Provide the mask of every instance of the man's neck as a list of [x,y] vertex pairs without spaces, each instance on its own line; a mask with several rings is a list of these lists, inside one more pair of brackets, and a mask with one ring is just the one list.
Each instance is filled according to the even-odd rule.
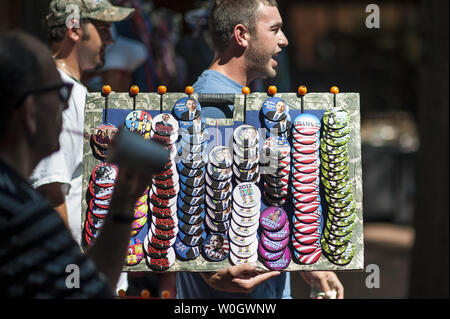
[[66,74],[72,78],[79,81],[81,80],[81,76],[82,72],[77,62],[72,60],[73,59],[56,59],[55,57],[55,62],[59,70],[63,71]]
[[31,174],[38,162],[34,158],[27,148],[24,144],[17,141],[13,141],[18,143],[13,146],[1,144],[2,149],[3,148],[0,152],[0,160],[2,161],[11,168],[19,175],[28,181]]
[[216,55],[212,64],[208,69],[216,71],[222,74],[240,84],[243,86],[247,86],[247,84],[253,79],[249,79],[246,71],[246,67],[245,62],[243,56],[235,57],[230,57],[228,58],[224,56]]

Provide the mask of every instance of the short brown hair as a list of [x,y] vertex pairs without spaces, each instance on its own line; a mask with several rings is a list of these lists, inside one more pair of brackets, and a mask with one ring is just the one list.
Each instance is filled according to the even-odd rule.
[[260,3],[270,6],[278,7],[276,0],[216,0],[211,10],[209,21],[209,27],[215,51],[223,52],[227,46],[232,36],[234,28],[237,24],[241,24],[247,27],[250,33],[254,33],[256,26],[256,13]]

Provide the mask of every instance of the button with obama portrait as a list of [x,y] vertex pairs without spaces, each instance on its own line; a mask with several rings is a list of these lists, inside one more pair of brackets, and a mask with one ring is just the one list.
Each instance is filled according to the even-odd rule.
[[104,188],[111,187],[114,185],[118,174],[118,169],[116,165],[108,163],[102,163],[98,165],[94,168],[94,169],[91,176],[93,181],[96,185]]
[[180,121],[179,124],[180,130],[181,130],[190,134],[197,134],[203,132],[206,126],[206,122],[204,118],[200,115],[195,119],[191,121]]
[[173,136],[178,134],[179,126],[177,121],[171,114],[167,113],[162,113],[160,114],[159,114],[153,119],[152,124],[152,131],[158,135],[163,136]]
[[95,127],[91,136],[91,139],[93,143],[97,146],[102,148],[106,148],[110,145],[112,140],[117,133],[118,133],[118,128],[111,124],[102,124],[96,127]]
[[206,259],[215,262],[223,261],[228,257],[229,253],[229,243],[228,239],[226,235],[221,233],[213,233],[208,236],[203,244],[203,251]]
[[228,168],[232,166],[233,160],[231,150],[227,147],[218,145],[211,149],[211,150],[209,154],[209,162],[213,165],[219,168]]
[[181,121],[192,121],[196,119],[200,116],[201,110],[201,106],[199,102],[193,98],[189,97],[185,97],[176,101],[173,110],[173,112],[177,119]]
[[188,260],[192,260],[196,258],[200,255],[200,250],[199,246],[189,246],[183,243],[179,237],[178,237],[175,243],[174,248],[178,259],[186,261]]
[[271,121],[273,121],[278,122],[283,120],[286,119],[289,113],[289,107],[287,103],[283,99],[276,97],[272,97],[268,99],[263,103],[262,110],[264,117]]
[[242,147],[251,147],[256,146],[259,140],[259,136],[258,132],[256,128],[250,125],[246,124],[238,126],[233,133],[234,141],[236,144]]

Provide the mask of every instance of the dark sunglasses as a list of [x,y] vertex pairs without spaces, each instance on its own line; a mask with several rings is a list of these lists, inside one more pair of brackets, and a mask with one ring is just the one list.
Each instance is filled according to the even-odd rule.
[[61,102],[64,103],[64,108],[65,110],[68,106],[68,102],[70,98],[73,86],[73,84],[71,83],[60,83],[62,84],[44,86],[42,87],[33,89],[25,92],[20,99],[16,105],[16,107],[19,107],[23,102],[27,96],[31,95],[35,95],[47,93],[53,91],[58,91],[58,96]]

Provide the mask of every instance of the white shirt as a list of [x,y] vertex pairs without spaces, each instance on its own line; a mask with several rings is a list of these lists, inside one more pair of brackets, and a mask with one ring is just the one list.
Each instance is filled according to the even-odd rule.
[[[85,86],[70,77],[58,69],[62,79],[64,82],[73,83],[72,93],[68,103],[69,107],[63,113],[63,130],[60,135],[60,150],[43,159],[34,170],[31,177],[32,186],[36,188],[51,183],[61,183],[66,202],[69,226],[72,235],[77,242],[81,244],[81,232],[82,172],[83,142],[84,114],[87,90]],[[65,131],[66,130],[80,132],[80,135]]]

